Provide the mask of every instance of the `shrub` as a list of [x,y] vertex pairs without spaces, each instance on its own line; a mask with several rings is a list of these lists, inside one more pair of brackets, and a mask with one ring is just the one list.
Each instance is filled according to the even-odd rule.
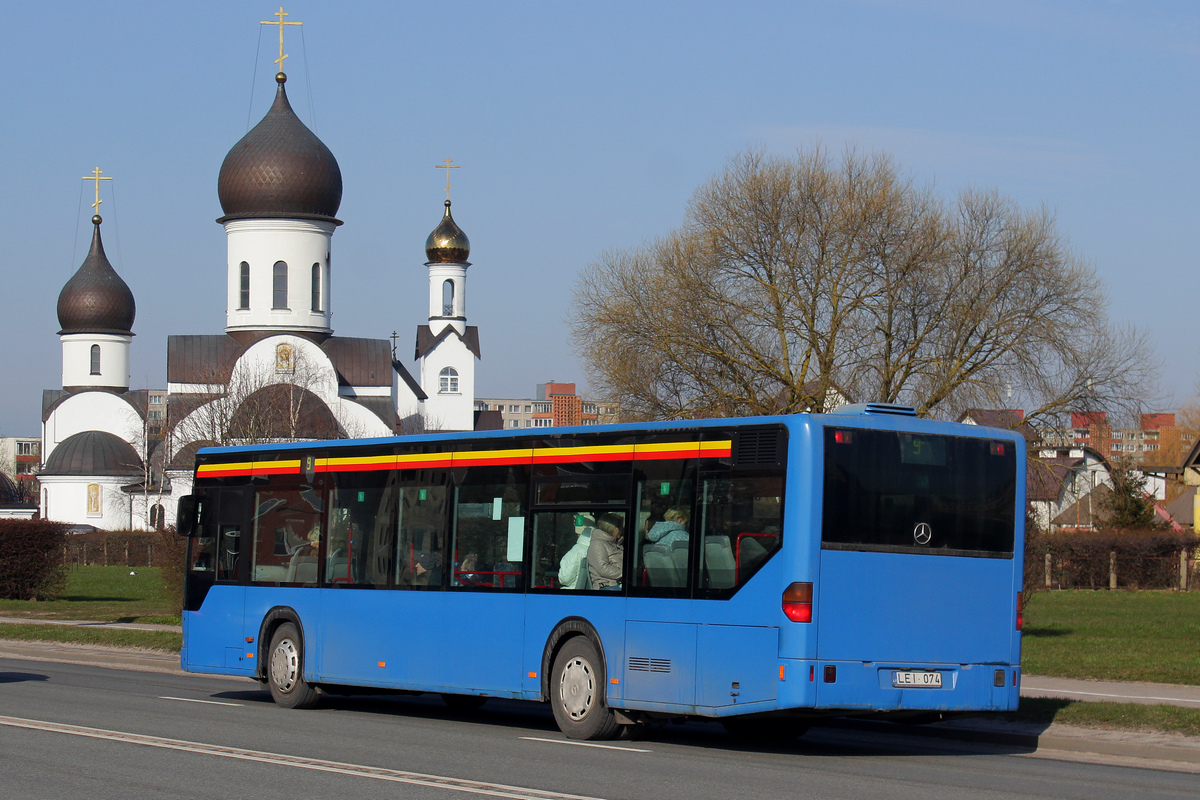
[[[1046,537],[1046,544],[1053,561],[1052,578],[1056,588],[1108,588],[1110,584],[1110,570],[1115,566],[1118,588],[1151,589],[1175,588],[1179,586],[1179,551],[1195,552],[1197,537],[1194,533],[1154,529],[1131,530],[1113,529],[1096,530],[1054,534]],[[1044,579],[1044,568],[1037,573]]]
[[61,592],[65,584],[67,571],[64,558],[65,524],[53,521],[12,519],[0,521],[0,599],[35,600],[51,599]]
[[166,593],[172,604],[172,613],[179,615],[182,611],[184,581],[186,572],[185,563],[187,540],[176,534],[175,529],[172,527],[156,533],[157,543],[155,550],[156,564],[161,567],[161,575]]

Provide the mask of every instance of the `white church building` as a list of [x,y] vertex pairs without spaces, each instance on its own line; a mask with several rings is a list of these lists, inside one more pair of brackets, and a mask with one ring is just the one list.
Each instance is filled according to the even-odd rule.
[[332,153],[293,112],[285,91],[286,74],[278,73],[275,100],[263,119],[229,150],[218,175],[218,191],[227,243],[225,332],[219,334],[169,336],[167,350],[167,436],[161,441],[147,437],[148,392],[129,389],[130,352],[136,308],[133,294],[108,261],[101,240],[101,217],[95,215],[92,246],[81,267],[63,288],[57,303],[63,356],[62,388],[43,392],[41,517],[110,530],[172,525],[177,498],[189,492],[195,451],[204,446],[280,440],[386,436],[423,430],[469,430],[474,428],[475,362],[480,356],[478,329],[467,324],[465,295],[470,241],[454,221],[447,199],[443,217],[426,241],[429,317],[416,331],[417,378],[394,358],[390,340],[337,337],[331,325],[332,242],[342,195],[341,171]]

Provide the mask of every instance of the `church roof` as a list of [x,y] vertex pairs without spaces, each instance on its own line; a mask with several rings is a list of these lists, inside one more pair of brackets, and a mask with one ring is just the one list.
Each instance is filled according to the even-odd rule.
[[417,331],[415,358],[419,360],[439,343],[452,335],[458,336],[466,346],[477,358],[481,358],[478,331],[477,326],[467,326],[464,334],[460,335],[452,325],[447,325],[436,337],[428,325],[419,325]]
[[171,383],[200,384],[228,384],[233,368],[245,347],[226,334],[211,335],[172,335],[168,337],[167,350],[167,380]]
[[323,220],[341,224],[336,218],[342,194],[342,179],[339,166],[331,151],[296,115],[289,104],[284,86],[287,77],[280,72],[276,77],[278,85],[275,101],[265,117],[229,151],[220,169],[217,192],[224,214],[217,222],[239,219],[264,218],[294,218]]
[[100,233],[101,218],[97,215],[92,218],[94,229],[90,251],[80,267],[62,289],[58,299],[57,312],[61,329],[59,334],[102,333],[130,335],[136,312],[134,297],[128,286],[112,267],[105,254]]
[[103,431],[84,431],[70,436],[55,447],[40,474],[48,475],[109,476],[136,476],[142,473],[142,462],[131,445],[113,434]]
[[437,227],[429,234],[425,245],[428,262],[437,263],[467,264],[470,251],[469,239],[454,220],[451,214],[451,201],[447,198],[443,218]]
[[330,337],[320,344],[321,348],[331,360],[337,372],[339,384],[349,386],[392,386],[392,363],[390,342],[385,339],[372,339],[349,337]]

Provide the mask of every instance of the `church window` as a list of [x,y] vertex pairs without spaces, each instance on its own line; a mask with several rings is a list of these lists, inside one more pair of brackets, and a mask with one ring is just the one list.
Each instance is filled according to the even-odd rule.
[[286,263],[282,261],[278,261],[274,264],[273,273],[273,309],[288,309],[288,268]]
[[163,505],[156,503],[150,507],[150,526],[156,530],[162,530],[165,526],[165,510]]
[[92,345],[90,351],[90,374],[95,375],[101,375],[101,349],[99,345]]
[[239,290],[239,309],[249,309],[250,305],[250,268],[248,263],[244,261],[240,263]]
[[452,280],[445,280],[442,289],[442,316],[452,316],[454,313],[454,284]]
[[459,379],[457,371],[451,367],[445,367],[439,374],[439,393],[450,394],[455,394],[459,393]]
[[311,273],[311,310],[315,312],[322,312],[321,293],[321,269],[319,263],[313,263]]

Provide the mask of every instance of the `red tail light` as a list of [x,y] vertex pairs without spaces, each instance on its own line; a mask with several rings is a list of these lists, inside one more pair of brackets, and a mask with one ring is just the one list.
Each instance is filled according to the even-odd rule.
[[1022,631],[1023,627],[1023,595],[1017,592],[1016,631]]
[[789,620],[795,622],[808,623],[812,622],[812,606],[813,586],[812,582],[797,582],[791,584],[784,592],[782,598],[782,610]]

